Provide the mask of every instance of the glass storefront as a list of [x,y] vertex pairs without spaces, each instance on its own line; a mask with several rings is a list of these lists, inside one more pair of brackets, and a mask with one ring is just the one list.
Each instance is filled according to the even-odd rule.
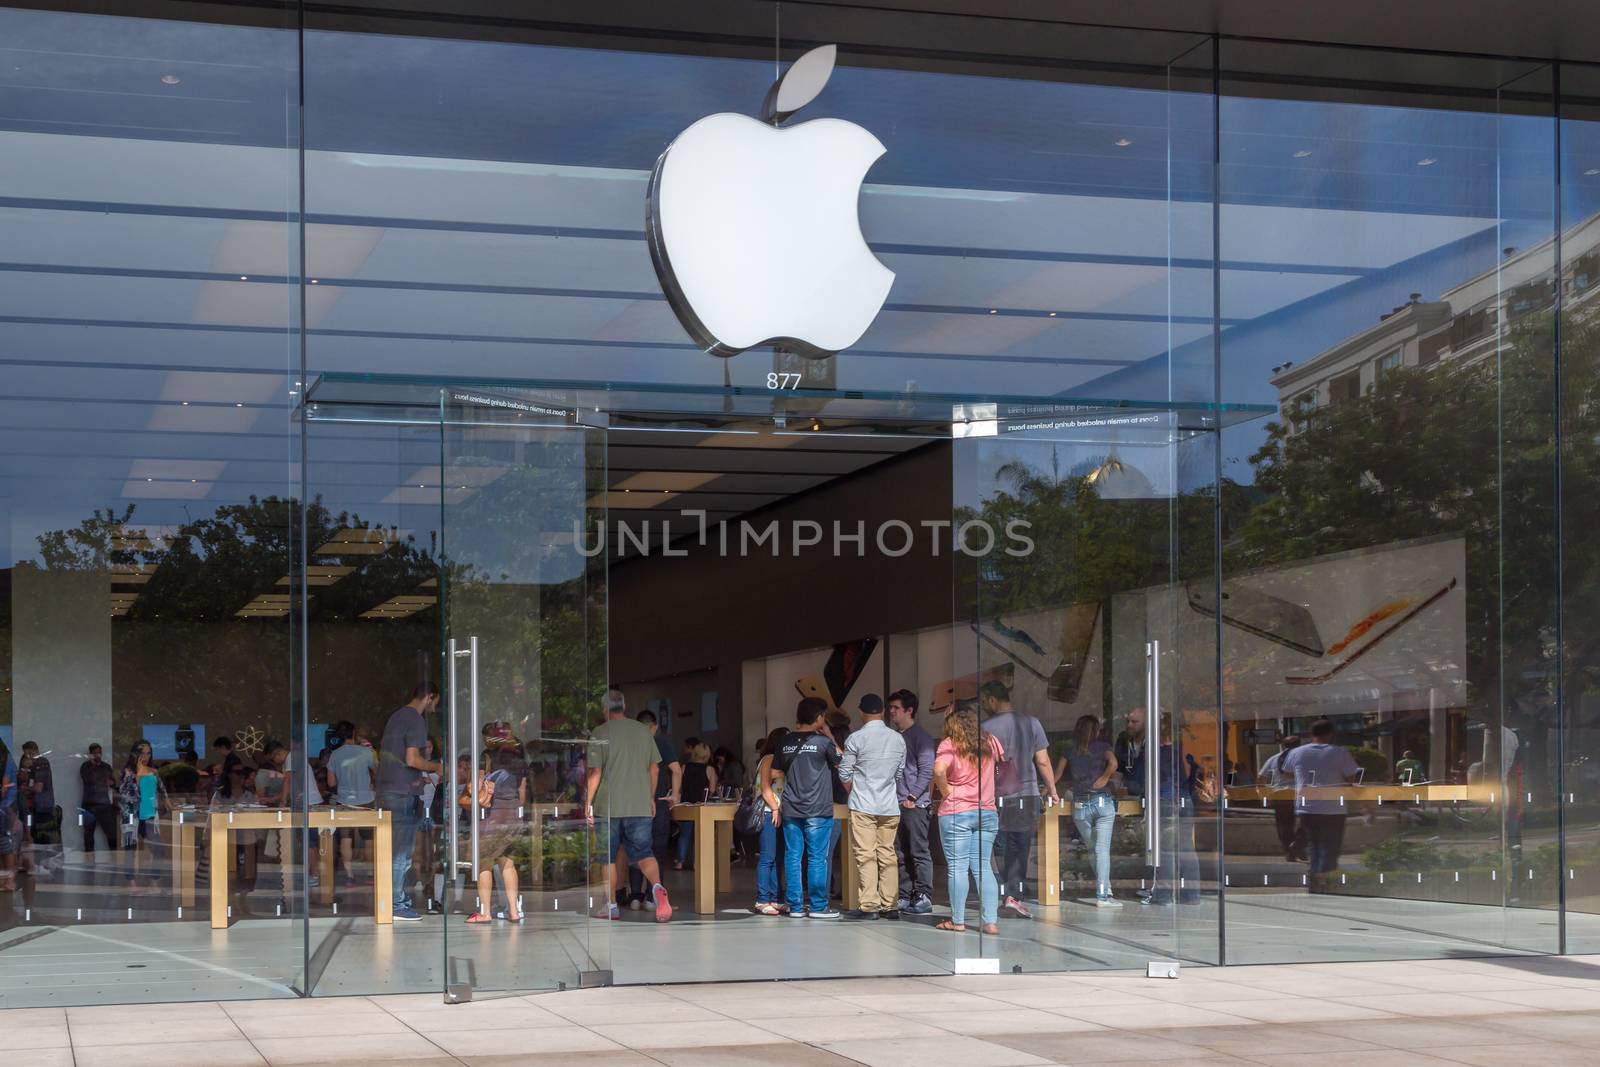
[[[604,984],[1584,952],[1599,943],[1594,649],[1587,549],[1594,333],[1588,299],[1600,277],[1600,72],[1583,66],[831,6],[752,3],[644,13],[597,7],[563,23],[189,4],[136,17],[1,7],[0,298],[0,544],[0,1006],[428,991],[459,997]],[[798,117],[853,122],[883,144],[858,197],[861,234],[895,280],[859,342],[819,360],[766,344],[724,359],[701,350],[667,299],[646,231],[651,172],[675,136],[714,112],[757,116],[777,73],[818,43],[838,44],[838,68]],[[869,694],[916,745],[975,738],[972,787],[913,785],[900,819],[894,899],[853,852],[852,794],[837,782],[834,828],[757,829],[745,812],[804,700],[861,747]],[[601,729],[613,691],[655,733],[656,797],[607,783],[639,736]],[[607,869],[611,851],[640,821],[656,863]],[[845,921],[780,918],[804,890]],[[800,866],[799,851],[830,858],[826,888]],[[724,248],[731,265],[771,250]]]

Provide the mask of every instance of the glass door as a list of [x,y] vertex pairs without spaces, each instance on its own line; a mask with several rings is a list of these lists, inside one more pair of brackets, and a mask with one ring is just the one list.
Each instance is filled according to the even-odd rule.
[[503,396],[446,387],[440,391],[440,584],[448,811],[444,818],[445,975],[447,997],[460,998],[487,991],[552,989],[608,982],[610,965],[607,924],[590,919],[606,892],[585,819],[584,788],[588,730],[595,724],[606,683],[606,557],[586,549],[597,544],[606,509],[604,430],[580,423],[575,405],[546,403],[525,390]]
[[[1217,794],[1214,645],[1199,640],[1190,660],[1183,635],[1214,603],[1205,583],[1180,581],[1182,461],[1210,456],[1205,434],[1186,434],[1172,411],[1087,413],[1081,409],[1013,416],[993,404],[958,411],[954,427],[957,624],[967,656],[951,685],[955,714],[974,714],[1001,747],[993,789],[994,815],[978,822],[975,870],[996,872],[998,926],[982,925],[977,941],[989,969],[1143,968],[1152,961],[1215,962],[1219,936],[1214,862],[1202,865],[1198,848],[1215,846],[1208,824]],[[1211,545],[1210,529],[1197,525],[1196,536]],[[967,924],[984,922],[969,904]]]

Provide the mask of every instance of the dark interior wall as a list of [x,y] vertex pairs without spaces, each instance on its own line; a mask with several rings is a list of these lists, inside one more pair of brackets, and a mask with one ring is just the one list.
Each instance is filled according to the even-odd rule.
[[[952,616],[952,564],[946,530],[936,556],[921,522],[951,519],[951,451],[948,443],[937,442],[746,516],[757,529],[777,519],[783,541],[776,559],[767,546],[739,556],[734,531],[730,530],[728,556],[721,556],[714,528],[704,548],[690,542],[686,558],[637,557],[611,566],[609,596],[611,677],[620,681],[662,678],[692,670],[717,669],[720,679],[722,732],[738,728],[743,660],[948,623]],[[902,557],[888,557],[877,552],[873,531],[891,519],[903,520],[919,533],[914,550]],[[790,542],[791,522],[810,519],[824,525],[824,541],[794,556]],[[862,556],[847,541],[839,557],[833,554],[832,531],[835,520],[847,534],[864,522],[867,535]]]

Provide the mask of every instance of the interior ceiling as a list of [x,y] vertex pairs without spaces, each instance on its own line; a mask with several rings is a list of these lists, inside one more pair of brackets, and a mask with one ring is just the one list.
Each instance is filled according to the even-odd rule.
[[616,525],[625,525],[654,552],[663,542],[669,521],[673,539],[698,532],[697,518],[680,512],[705,510],[707,525],[735,520],[793,495],[808,492],[838,478],[854,476],[887,459],[949,437],[949,424],[821,420],[792,415],[779,426],[771,419],[686,422],[675,416],[636,413],[615,416],[607,433],[607,519],[612,556],[638,553],[630,541],[627,554],[619,551]]

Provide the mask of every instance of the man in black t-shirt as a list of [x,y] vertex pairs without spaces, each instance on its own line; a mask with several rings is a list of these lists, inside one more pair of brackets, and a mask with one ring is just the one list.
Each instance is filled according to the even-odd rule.
[[120,848],[120,835],[117,811],[117,793],[115,773],[111,765],[104,760],[102,746],[97,742],[88,747],[88,758],[80,766],[81,792],[81,806],[91,817],[83,823],[84,851],[93,853],[96,827],[100,830],[109,849],[114,852]]
[[[806,916],[808,896],[810,918],[837,918],[839,913],[828,905],[828,886],[834,827],[834,787],[840,762],[840,750],[822,730],[822,718],[828,706],[820,698],[808,697],[798,703],[795,728],[783,738],[766,775],[769,790],[779,772],[785,777],[779,805],[785,848],[786,892],[790,918]],[[802,858],[806,875],[802,881]]]
[[[655,813],[652,825],[653,856],[664,857],[668,855],[671,826],[671,808],[679,803],[683,768],[676,755],[660,733],[657,717],[650,709],[639,711],[635,719],[647,727],[655,742],[660,760],[660,769],[655,798]],[[629,886],[627,890],[618,889],[619,907],[625,906],[635,910],[642,908],[654,910],[655,902],[649,891],[650,885],[636,864],[629,867]]]

